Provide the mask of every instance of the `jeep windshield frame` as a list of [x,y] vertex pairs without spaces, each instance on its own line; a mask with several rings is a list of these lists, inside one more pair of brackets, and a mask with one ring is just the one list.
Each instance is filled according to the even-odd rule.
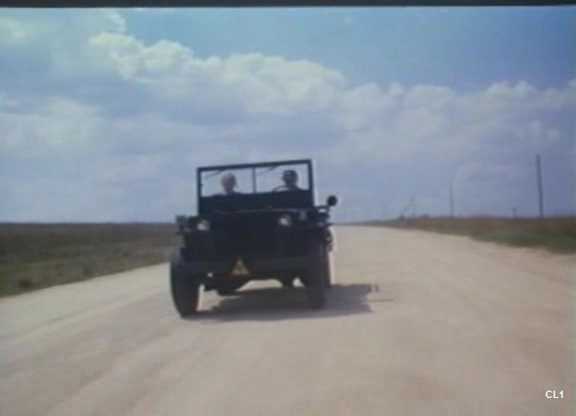
[[[314,205],[314,185],[313,164],[310,159],[297,159],[291,160],[208,166],[197,168],[196,177],[197,199],[198,215],[208,214],[222,206],[229,206],[237,204],[239,210],[246,209],[261,209],[306,208]],[[269,189],[258,189],[258,177],[270,174],[282,167],[290,167],[297,168],[306,174],[301,178],[302,189],[297,191],[276,191]],[[228,195],[212,192],[207,195],[205,189],[206,180],[215,179],[213,177],[231,171],[242,171],[249,172],[251,191]]]

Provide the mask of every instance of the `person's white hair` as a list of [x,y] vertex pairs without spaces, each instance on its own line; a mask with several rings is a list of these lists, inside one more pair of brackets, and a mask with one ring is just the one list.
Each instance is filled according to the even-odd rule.
[[230,183],[231,184],[236,185],[236,178],[234,174],[230,173],[227,173],[223,175],[221,179],[221,183],[224,184],[222,185]]

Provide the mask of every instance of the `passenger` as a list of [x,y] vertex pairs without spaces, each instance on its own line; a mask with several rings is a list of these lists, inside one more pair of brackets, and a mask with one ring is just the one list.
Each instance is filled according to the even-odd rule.
[[236,190],[235,189],[237,185],[237,181],[235,175],[231,173],[226,173],[228,174],[223,175],[221,179],[221,184],[223,188],[223,194],[226,195],[230,195],[237,194]]
[[282,175],[282,179],[284,184],[275,188],[274,187],[274,191],[298,191],[302,189],[297,186],[298,178],[298,173],[294,170],[285,170]]

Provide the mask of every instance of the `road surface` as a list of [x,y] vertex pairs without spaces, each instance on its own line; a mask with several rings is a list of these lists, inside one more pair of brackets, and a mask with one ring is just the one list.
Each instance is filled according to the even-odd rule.
[[[180,320],[174,312],[169,295],[167,264],[151,267],[0,300],[0,415],[71,415],[190,415],[195,416],[346,415],[361,416],[378,415],[574,415],[574,313],[576,257],[473,241],[467,238],[422,232],[363,227],[339,227],[335,260],[337,285],[332,291],[326,311],[307,311],[305,294],[301,288],[283,292],[276,282],[262,282],[245,287],[242,296],[221,298],[211,292],[205,294],[202,314],[195,320]],[[563,391],[564,399],[546,399],[546,391]]]

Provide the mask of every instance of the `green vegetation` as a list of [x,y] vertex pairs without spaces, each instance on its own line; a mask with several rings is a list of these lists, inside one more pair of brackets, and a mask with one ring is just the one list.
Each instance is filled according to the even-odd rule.
[[[14,294],[55,285],[88,279],[96,276],[120,272],[134,268],[165,262],[178,243],[175,224],[18,224],[0,223],[0,296]],[[537,219],[520,219],[481,217],[469,218],[436,218],[420,217],[385,221],[370,221],[363,224],[370,225],[422,230],[470,236],[477,239],[525,247],[542,247],[558,253],[576,253],[576,217]]]
[[534,218],[518,218],[520,219],[489,217],[458,218],[432,217],[418,217],[384,221],[371,221],[364,223],[368,225],[387,226],[401,228],[414,229],[469,236],[479,240],[491,241],[504,244],[526,247],[541,247],[557,253],[576,253],[576,217]]
[[175,224],[25,224],[3,223],[0,227],[0,295],[8,295],[70,282],[88,279],[95,276],[119,272],[142,266],[165,262],[178,243]]

